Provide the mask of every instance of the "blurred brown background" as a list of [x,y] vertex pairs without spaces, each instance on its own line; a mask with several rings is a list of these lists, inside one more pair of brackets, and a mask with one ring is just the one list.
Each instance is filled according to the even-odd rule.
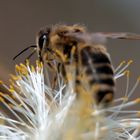
[[[101,0],[40,0],[29,0],[31,1],[23,0],[6,0],[4,1],[0,1],[0,63],[0,79],[6,81],[8,78],[10,73],[14,71],[14,66],[15,62],[12,61],[12,58],[20,51],[24,48],[30,45],[35,43],[35,35],[39,28],[43,26],[48,24],[63,23],[81,23],[87,26],[90,31],[96,31],[125,32],[129,32],[140,33],[140,17],[139,19],[140,11],[140,0],[107,0],[109,1]],[[113,40],[112,40],[107,43],[108,49],[111,55],[114,66],[118,65],[120,61],[125,60],[134,59],[134,64],[129,67],[132,71],[131,82],[133,86],[133,84],[140,73],[140,54],[140,41]],[[26,54],[19,57],[16,61],[16,63],[23,62]],[[122,95],[123,85],[125,89],[125,84],[123,83],[120,89],[120,93]],[[29,54],[29,52],[26,53]]]

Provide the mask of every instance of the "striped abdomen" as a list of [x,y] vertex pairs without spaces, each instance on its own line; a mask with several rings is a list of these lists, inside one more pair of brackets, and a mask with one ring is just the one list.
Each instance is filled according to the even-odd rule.
[[[81,49],[80,53],[81,61],[81,67],[83,67],[85,76],[87,77],[87,81],[90,88],[90,92],[94,92],[95,93],[91,93],[95,98],[97,103],[107,103],[112,101],[114,92],[115,84],[114,78],[114,73],[113,69],[109,55],[104,47],[105,46],[97,45],[92,46],[86,45]],[[96,91],[94,90],[95,88],[96,90]],[[80,75],[80,70],[79,73]]]

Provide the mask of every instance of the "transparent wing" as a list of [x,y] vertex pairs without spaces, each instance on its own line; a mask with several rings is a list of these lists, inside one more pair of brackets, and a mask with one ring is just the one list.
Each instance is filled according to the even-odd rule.
[[126,32],[127,33],[123,32],[115,32],[117,33],[113,32],[97,32],[95,33],[67,33],[66,36],[76,40],[77,41],[81,42],[96,43],[100,43],[102,44],[107,43],[105,42],[109,39],[119,39],[134,40],[140,40],[140,35],[138,34]]
[[134,40],[140,40],[140,34],[131,33],[127,32],[126,33],[124,32],[112,33],[114,32],[103,32],[99,33],[101,34],[107,38],[112,39],[121,39]]

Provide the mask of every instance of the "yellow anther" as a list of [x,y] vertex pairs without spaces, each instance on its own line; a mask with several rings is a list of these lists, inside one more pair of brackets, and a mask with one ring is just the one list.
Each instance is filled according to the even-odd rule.
[[130,72],[131,71],[127,70],[123,73],[126,74],[127,77],[130,77]]
[[20,66],[24,68],[26,68],[26,66],[22,63],[20,63]]
[[3,84],[3,81],[0,80],[0,84]]
[[0,98],[0,102],[5,102],[3,98],[1,96]]
[[20,71],[20,66],[19,65],[15,65],[15,69],[18,71]]
[[5,124],[5,121],[2,119],[0,119],[0,124]]
[[130,71],[128,70],[127,70],[122,73],[128,77],[130,76]]
[[40,69],[44,68],[43,67],[43,63],[40,63]]
[[16,91],[13,89],[9,89],[9,93],[10,92],[12,93]]
[[14,89],[14,88],[11,84],[9,88]]
[[[14,86],[15,84],[13,79],[9,79],[10,85]],[[16,81],[16,80],[15,79],[15,81]]]
[[27,75],[28,73],[27,69],[25,65],[21,63],[20,66],[18,65],[15,66],[16,71],[20,73],[22,75]]
[[39,60],[36,60],[36,65],[38,66],[40,62]]
[[40,68],[44,67],[43,66],[43,63],[40,61],[36,60],[36,65]]
[[36,64],[40,63],[39,62],[39,60],[36,60]]
[[28,67],[29,65],[29,60],[27,59],[26,58],[25,62]]
[[6,97],[10,95],[7,95],[7,93],[0,92],[0,97],[4,99],[3,100],[5,99],[2,97]]
[[[8,80],[10,81],[8,82],[13,83],[13,80],[11,79]],[[11,75],[10,74],[10,76],[11,76]]]
[[[21,77],[20,76],[16,76],[12,74],[10,74],[11,78],[16,81],[21,79]],[[9,81],[12,82],[12,80]]]
[[11,93],[15,92],[14,88],[11,84],[9,90]]
[[137,112],[138,117],[140,117],[140,111]]
[[140,81],[140,75],[137,80]]
[[129,66],[133,61],[134,60],[129,60],[128,63]]
[[43,68],[43,64],[44,63],[40,62],[40,67]]
[[128,101],[128,97],[126,96],[124,97],[123,98],[124,103],[125,102]]
[[35,69],[33,65],[31,65],[31,71],[34,72],[35,72]]
[[134,100],[134,102],[139,103],[140,103],[140,98],[138,98]]
[[126,61],[124,60],[119,64],[122,65],[126,63]]

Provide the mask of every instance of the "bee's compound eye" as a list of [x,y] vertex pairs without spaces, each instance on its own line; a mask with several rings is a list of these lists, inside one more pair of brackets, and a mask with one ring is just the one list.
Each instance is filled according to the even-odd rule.
[[48,40],[48,34],[45,34],[41,35],[39,39],[38,44],[40,48],[40,50],[41,48],[42,50],[45,40],[47,44]]

